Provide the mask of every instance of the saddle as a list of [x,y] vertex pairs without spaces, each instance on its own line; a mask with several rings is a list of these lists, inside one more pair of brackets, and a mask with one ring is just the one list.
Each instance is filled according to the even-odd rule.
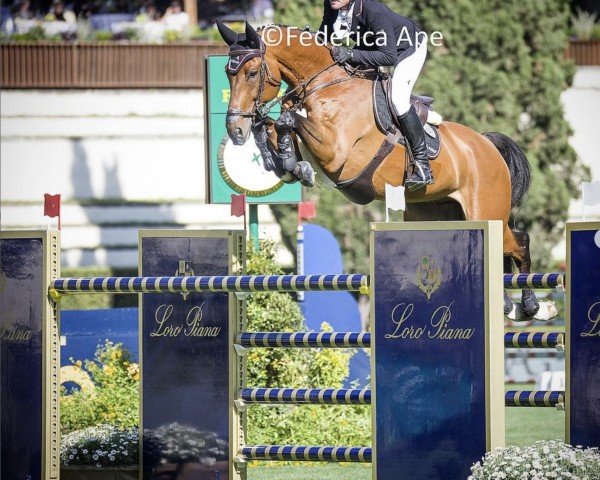
[[[391,99],[391,77],[388,75],[378,75],[373,83],[374,114],[376,123],[379,129],[387,135],[394,135],[401,130],[396,120],[397,116]],[[427,154],[430,160],[437,158],[441,149],[441,139],[436,125],[432,123],[435,120],[428,117],[437,117],[438,125],[440,117],[433,110],[431,106],[435,100],[431,97],[425,96],[411,96],[411,103],[417,112],[426,133]],[[405,137],[401,134],[398,143],[406,145]]]

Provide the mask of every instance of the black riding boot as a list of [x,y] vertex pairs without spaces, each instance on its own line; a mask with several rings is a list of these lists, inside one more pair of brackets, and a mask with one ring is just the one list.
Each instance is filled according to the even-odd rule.
[[410,191],[415,191],[427,185],[434,183],[430,167],[427,153],[425,132],[415,109],[412,105],[407,113],[398,117],[399,122],[403,133],[411,150],[415,166],[413,174],[406,180],[405,185]]

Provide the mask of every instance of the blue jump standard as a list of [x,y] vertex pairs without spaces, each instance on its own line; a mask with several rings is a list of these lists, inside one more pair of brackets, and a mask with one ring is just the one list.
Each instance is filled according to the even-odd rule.
[[[270,275],[236,276],[139,277],[58,278],[51,282],[50,290],[59,294],[80,293],[179,293],[202,292],[257,292],[261,291],[282,292],[317,291],[358,291],[369,286],[369,276],[364,274],[341,274],[339,275]],[[548,273],[546,274],[504,274],[504,288],[552,288],[564,285],[564,273]]]
[[[371,348],[371,334],[367,332],[276,332],[244,332],[237,336],[236,342],[243,347],[252,348],[261,347],[282,348]],[[564,334],[559,332],[509,332],[504,335],[504,347],[509,348],[556,348],[564,345]]]

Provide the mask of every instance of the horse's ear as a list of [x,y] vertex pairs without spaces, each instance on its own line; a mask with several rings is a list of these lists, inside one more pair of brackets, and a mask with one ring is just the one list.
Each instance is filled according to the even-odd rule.
[[219,32],[224,41],[230,46],[238,41],[238,34],[228,27],[221,21],[217,19],[216,23]]
[[250,24],[246,22],[245,32],[246,34],[246,41],[251,49],[260,49],[262,42],[260,35],[256,31]]

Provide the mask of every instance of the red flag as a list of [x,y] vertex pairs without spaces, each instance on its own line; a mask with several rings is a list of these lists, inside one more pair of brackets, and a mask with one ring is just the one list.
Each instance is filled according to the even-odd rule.
[[231,197],[231,215],[239,217],[241,216],[245,216],[246,197],[245,194],[238,195],[232,194]]
[[316,218],[317,213],[316,212],[316,206],[315,202],[301,202],[298,206],[298,214],[301,219],[311,219]]
[[244,217],[244,232],[246,229],[246,195],[242,194],[238,195],[232,194],[231,197],[231,215],[239,217],[242,216]]
[[58,217],[58,229],[61,230],[60,214],[61,196],[60,194],[52,195],[48,194],[44,194],[44,215],[52,218],[54,217]]

